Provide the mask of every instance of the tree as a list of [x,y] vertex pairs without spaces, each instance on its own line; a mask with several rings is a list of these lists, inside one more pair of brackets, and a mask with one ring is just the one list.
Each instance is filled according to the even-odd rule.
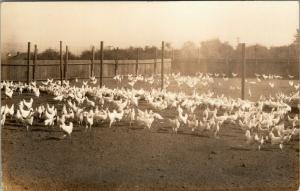
[[226,42],[222,42],[218,39],[214,39],[210,40],[201,42],[200,53],[204,58],[225,58],[231,56],[233,52],[233,47]]
[[293,56],[297,58],[299,58],[299,53],[300,33],[299,28],[298,30],[297,28],[296,33],[294,36],[294,41],[292,45],[291,44],[292,53],[291,51],[291,56]]
[[21,52],[23,53],[17,52],[16,55],[13,55],[9,57],[10,59],[17,60],[23,60],[27,59],[27,53]]
[[[73,60],[79,59],[79,57],[71,52],[69,50],[68,53],[68,59]],[[64,57],[66,54],[65,52]]]
[[288,50],[289,49],[288,46],[281,46],[277,47],[271,47],[269,51],[270,53],[271,58],[278,59],[284,59],[288,58],[289,55]]
[[172,44],[170,42],[166,42],[165,44],[165,48],[168,50],[171,50],[172,48]]
[[[246,58],[252,59],[252,58],[254,59],[255,57],[259,59],[268,58],[270,58],[270,52],[268,48],[262,45],[257,44],[255,45],[247,46],[246,49]],[[256,50],[256,54],[255,52]]]
[[184,43],[181,49],[180,53],[180,57],[184,59],[189,59],[196,58],[197,56],[197,48],[195,44],[191,41],[188,41]]
[[296,34],[294,36],[294,42],[293,43],[297,46],[299,46],[299,44],[300,32],[298,28],[296,31]]
[[82,52],[80,56],[80,59],[83,59],[88,60],[92,58],[92,51],[90,50],[86,50]]
[[45,60],[56,60],[60,59],[60,55],[59,52],[54,50],[54,49],[49,48],[39,54],[37,55],[38,59]]

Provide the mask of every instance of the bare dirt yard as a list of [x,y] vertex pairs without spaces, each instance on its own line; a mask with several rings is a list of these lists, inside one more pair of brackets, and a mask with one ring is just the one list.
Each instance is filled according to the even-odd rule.
[[[63,134],[59,127],[50,128],[42,126],[38,121],[27,132],[24,126],[19,125],[13,120],[8,119],[1,132],[2,168],[3,188],[7,191],[14,191],[31,190],[35,191],[48,190],[67,191],[80,190],[90,191],[99,190],[214,190],[297,190],[299,186],[299,140],[294,140],[285,145],[282,152],[278,146],[265,145],[259,152],[255,146],[246,145],[243,131],[230,123],[225,123],[220,130],[220,139],[215,139],[210,133],[196,134],[184,127],[180,128],[178,134],[173,133],[171,127],[163,123],[155,122],[150,130],[134,123],[131,128],[127,122],[119,122],[108,129],[108,123],[95,124],[90,132],[81,127],[76,125],[71,138],[59,139]],[[63,104],[54,101],[52,96],[41,94],[40,98],[35,98],[33,107],[46,103],[53,104],[60,110]],[[26,93],[14,96],[11,100],[2,98],[1,104],[17,104],[24,98],[28,100],[33,97],[32,93]],[[160,114],[165,117],[174,115],[175,110],[165,110]],[[141,108],[148,108],[147,103],[140,101]]]

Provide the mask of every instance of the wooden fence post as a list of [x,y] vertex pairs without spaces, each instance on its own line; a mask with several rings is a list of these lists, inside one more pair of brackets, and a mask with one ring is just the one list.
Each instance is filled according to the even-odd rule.
[[226,64],[226,74],[228,78],[230,75],[230,70],[229,61],[229,57],[227,53],[225,60]]
[[117,75],[118,65],[118,46],[115,50],[115,77]]
[[171,65],[170,69],[172,70],[173,67],[174,69],[174,48],[172,48],[171,57]]
[[29,86],[30,76],[29,78],[30,70],[30,44],[32,43],[28,42],[27,57],[27,83]]
[[62,63],[63,61],[62,46],[62,41],[60,41],[60,72],[61,86],[63,85],[63,67]]
[[245,60],[246,62],[245,57],[245,43],[242,43],[242,56],[241,71],[241,99],[244,100],[245,98]]
[[162,46],[161,61],[161,90],[163,90],[164,86],[164,41],[162,41]]
[[66,52],[65,61],[64,76],[66,81],[68,78],[68,71],[67,73],[68,69],[68,55],[69,51],[68,50],[68,46],[66,46]]
[[100,46],[100,89],[102,87],[103,79],[103,41],[101,41]]
[[174,58],[174,49],[172,48],[171,57],[172,61]]
[[226,58],[225,56],[226,62],[226,71],[225,69],[226,73],[227,78],[228,77],[232,77],[232,73],[231,75],[232,69],[231,71],[232,67],[231,69],[230,59],[231,53],[229,49],[226,54]]
[[256,74],[258,70],[257,66],[258,68],[257,57],[257,45],[255,45],[254,50],[254,55],[255,59],[254,57],[255,61],[255,72]]
[[136,66],[135,71],[136,77],[138,75],[138,71],[139,61],[139,48],[137,48],[137,53],[136,62]]
[[291,72],[290,68],[291,64],[290,63],[290,59],[291,49],[291,45],[289,45],[288,48],[288,52],[287,65],[288,65],[287,69],[288,71],[287,72],[290,76],[290,70]]
[[95,56],[94,45],[92,48],[92,54],[91,63],[90,76],[93,76],[94,74],[94,62]]
[[154,74],[156,74],[157,66],[157,49],[155,46],[155,52],[154,65]]
[[33,81],[35,81],[36,77],[35,79],[36,75],[36,69],[37,55],[37,46],[35,43],[34,47],[34,51],[33,64],[33,77],[32,75]]
[[196,72],[200,67],[201,69],[200,62],[200,47],[198,47],[197,50],[198,50],[197,53],[197,67]]

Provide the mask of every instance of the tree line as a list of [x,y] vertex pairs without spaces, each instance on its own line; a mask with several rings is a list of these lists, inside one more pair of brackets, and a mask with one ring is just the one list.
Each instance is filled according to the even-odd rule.
[[[212,39],[210,40],[204,41],[197,45],[197,44],[191,41],[185,42],[181,48],[174,49],[171,44],[167,42],[165,45],[165,50],[164,54],[165,58],[172,58],[185,61],[197,59],[199,58],[208,59],[241,58],[241,44],[235,47],[234,47],[227,42],[223,42],[218,39]],[[276,59],[299,58],[299,30],[298,28],[293,41],[291,44],[283,46],[274,46],[269,48],[260,44],[250,45],[246,45],[246,58],[269,59],[269,58]],[[103,52],[104,56],[104,59],[110,60],[119,59],[137,59],[137,47],[119,48],[114,48],[106,47]],[[156,55],[158,59],[161,57],[161,47],[150,46],[139,48],[139,59],[153,59]],[[37,54],[37,59],[42,60],[56,60],[60,59],[59,51],[49,48]],[[69,51],[68,58],[71,60],[86,60],[92,58],[92,50],[83,50],[79,56]],[[23,52],[11,57],[13,59],[27,59],[27,53]],[[100,50],[95,50],[95,59],[100,59]]]

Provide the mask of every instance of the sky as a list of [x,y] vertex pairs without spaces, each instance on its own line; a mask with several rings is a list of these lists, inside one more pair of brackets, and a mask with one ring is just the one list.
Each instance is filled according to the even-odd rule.
[[299,25],[299,6],[297,1],[242,1],[238,2],[5,2],[1,4],[1,47],[7,49],[26,50],[28,41],[38,45],[39,51],[50,47],[58,49],[60,40],[69,46],[70,51],[77,53],[92,46],[98,46],[103,39],[105,46],[109,45],[122,48],[132,46],[138,46],[143,47],[147,45],[160,46],[162,40],[171,43],[173,47],[179,48],[187,41],[192,41],[197,44],[203,41],[215,38],[228,42],[236,47],[238,37],[240,42],[244,42],[249,45],[258,43],[269,47],[284,45],[291,43]]

